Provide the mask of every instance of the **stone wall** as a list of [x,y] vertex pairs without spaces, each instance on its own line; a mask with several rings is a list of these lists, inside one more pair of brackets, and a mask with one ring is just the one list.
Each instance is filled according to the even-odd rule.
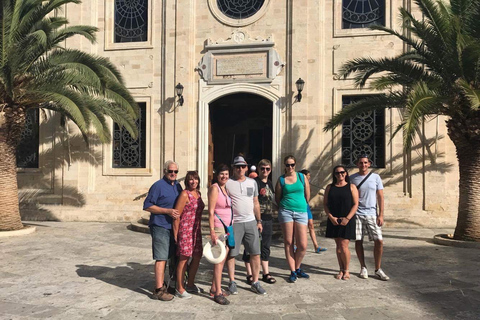
[[[128,87],[137,99],[147,103],[147,164],[145,169],[113,169],[111,165],[111,145],[102,145],[93,138],[87,148],[73,125],[69,127],[69,148],[66,133],[59,129],[58,118],[51,114],[42,117],[41,132],[40,169],[19,170],[19,183],[23,218],[29,220],[94,221],[129,221],[138,219],[142,214],[142,200],[134,201],[135,197],[147,192],[150,185],[162,176],[164,160],[175,159],[180,165],[179,179],[183,179],[186,170],[205,168],[205,128],[200,122],[208,103],[203,100],[209,93],[227,88],[226,93],[242,92],[242,81],[225,84],[208,84],[195,69],[204,56],[209,38],[213,42],[225,40],[236,30],[246,34],[253,39],[271,39],[278,54],[285,64],[280,73],[270,82],[251,83],[250,87],[281,98],[272,100],[278,114],[278,129],[276,135],[275,181],[281,171],[278,166],[284,155],[292,153],[299,159],[298,167],[311,169],[315,194],[312,201],[315,211],[322,212],[322,191],[331,179],[331,167],[341,161],[341,131],[323,133],[323,126],[342,105],[342,95],[367,94],[371,91],[355,89],[352,79],[340,80],[335,74],[345,60],[365,56],[393,56],[404,51],[402,43],[390,36],[377,32],[363,29],[341,30],[341,0],[271,0],[258,21],[241,27],[226,25],[211,12],[212,1],[163,0],[150,2],[150,20],[148,41],[144,43],[113,44],[113,1],[84,0],[81,5],[69,5],[64,12],[72,24],[89,24],[99,27],[96,45],[74,38],[65,45],[109,58],[121,71]],[[401,134],[390,140],[400,120],[398,111],[386,111],[386,169],[378,170],[385,183],[386,218],[389,226],[422,227],[452,227],[455,223],[458,187],[458,172],[453,144],[448,139],[443,118],[426,123],[423,132],[424,140],[418,138],[409,158],[404,154]],[[387,0],[386,25],[395,27],[399,25],[396,9],[405,1]],[[295,82],[299,77],[306,81],[302,102],[296,101]],[[174,87],[179,82],[184,85],[184,105],[178,107]]]

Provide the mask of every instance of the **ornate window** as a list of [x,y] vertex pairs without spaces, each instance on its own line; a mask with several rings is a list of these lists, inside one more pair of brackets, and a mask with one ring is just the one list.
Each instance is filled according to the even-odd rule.
[[146,168],[146,102],[138,102],[140,113],[136,123],[138,131],[138,139],[133,139],[126,129],[122,128],[115,123],[114,125],[113,138],[113,159],[112,168]]
[[[362,114],[344,122],[342,129],[342,163],[350,167],[354,167],[356,158],[363,154],[367,154],[373,163],[372,167],[385,168],[385,110],[378,110]],[[349,104],[362,99],[367,96],[343,96],[342,103],[343,107]]]
[[342,29],[365,28],[376,24],[385,25],[385,0],[343,0],[342,7]]
[[148,0],[115,0],[114,25],[114,38],[115,43],[132,42],[142,42],[147,41],[148,19]]
[[257,13],[264,4],[265,0],[217,0],[218,7],[223,14],[230,18],[235,19],[245,19],[250,17]]
[[22,133],[21,140],[17,148],[17,156],[16,154],[18,168],[39,168],[39,109],[31,109],[26,112],[25,127]]

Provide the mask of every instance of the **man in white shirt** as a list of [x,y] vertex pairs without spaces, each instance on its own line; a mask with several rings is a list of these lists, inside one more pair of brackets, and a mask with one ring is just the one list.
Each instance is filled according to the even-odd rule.
[[[381,261],[383,253],[383,238],[381,228],[384,222],[384,202],[383,185],[380,176],[374,172],[368,173],[372,162],[367,155],[362,155],[358,158],[356,163],[359,170],[358,172],[350,176],[350,182],[357,186],[359,194],[359,205],[356,214],[356,241],[355,245],[357,256],[361,265],[361,269],[359,277],[364,279],[368,279],[368,271],[366,267],[364,255],[363,240],[365,234],[368,232],[369,240],[374,242],[375,275],[380,279],[386,281],[390,279],[381,268]],[[378,214],[377,211],[377,202],[378,204]]]
[[235,263],[235,258],[240,252],[240,247],[242,243],[246,250],[250,255],[250,260],[252,271],[253,282],[251,286],[252,291],[259,294],[266,294],[266,292],[260,285],[258,280],[260,268],[260,246],[259,233],[262,229],[260,210],[258,199],[258,190],[257,183],[252,179],[244,176],[248,169],[247,164],[242,156],[237,156],[232,164],[233,168],[233,179],[228,180],[226,184],[226,188],[232,200],[233,218],[233,225],[235,244],[235,248],[232,248],[227,259],[227,266],[229,270],[230,282],[228,288],[231,294],[238,294],[237,287],[234,277]]

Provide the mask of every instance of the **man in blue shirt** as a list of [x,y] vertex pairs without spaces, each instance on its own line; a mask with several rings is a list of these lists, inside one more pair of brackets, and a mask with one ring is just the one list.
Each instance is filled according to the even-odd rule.
[[[355,245],[357,256],[361,265],[361,269],[359,277],[364,279],[368,279],[368,272],[366,267],[364,255],[363,240],[365,234],[368,234],[370,241],[374,240],[375,275],[380,279],[386,281],[390,279],[381,268],[381,261],[383,253],[383,239],[381,227],[384,223],[384,201],[383,184],[379,175],[375,173],[368,173],[372,162],[367,155],[362,155],[358,158],[356,163],[359,170],[358,172],[350,176],[350,181],[357,186],[359,194],[359,205],[356,214],[356,241]],[[378,214],[377,211],[377,202],[378,204]]]
[[153,296],[155,298],[162,301],[168,301],[172,300],[174,296],[167,292],[167,287],[164,282],[165,270],[167,260],[175,253],[172,226],[172,221],[179,218],[179,212],[174,209],[175,203],[182,190],[181,185],[177,182],[178,164],[170,160],[165,163],[164,170],[164,177],[156,182],[152,185],[144,202],[143,209],[151,213],[149,224],[152,241],[153,258],[155,261],[155,279],[156,285]]

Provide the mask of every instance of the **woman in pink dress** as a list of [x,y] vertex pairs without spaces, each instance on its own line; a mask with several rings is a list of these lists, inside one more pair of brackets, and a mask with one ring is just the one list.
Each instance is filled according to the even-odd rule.
[[[177,268],[177,282],[176,296],[180,298],[191,298],[191,293],[198,293],[202,291],[194,283],[195,278],[203,252],[201,230],[201,218],[203,210],[205,206],[200,194],[199,187],[200,179],[196,171],[188,171],[185,178],[185,185],[186,189],[179,195],[175,209],[181,213],[179,219],[174,220],[173,228],[174,236],[177,246],[177,254],[179,257]],[[188,272],[188,282],[186,288],[184,287],[185,273],[187,269],[188,261],[192,256],[192,260]]]
[[[208,193],[208,205],[209,217],[210,235],[213,243],[215,244],[219,236],[225,233],[225,229],[218,217],[222,220],[225,225],[230,226],[232,218],[231,199],[227,193],[225,186],[229,178],[229,167],[223,164],[216,169],[216,183],[210,186]],[[224,297],[229,294],[221,288],[222,276],[223,269],[228,252],[228,246],[227,249],[227,254],[224,260],[218,264],[214,265],[213,279],[210,294],[214,299],[214,301],[222,305],[228,305],[229,301]],[[229,267],[229,276],[231,276],[231,270]]]

